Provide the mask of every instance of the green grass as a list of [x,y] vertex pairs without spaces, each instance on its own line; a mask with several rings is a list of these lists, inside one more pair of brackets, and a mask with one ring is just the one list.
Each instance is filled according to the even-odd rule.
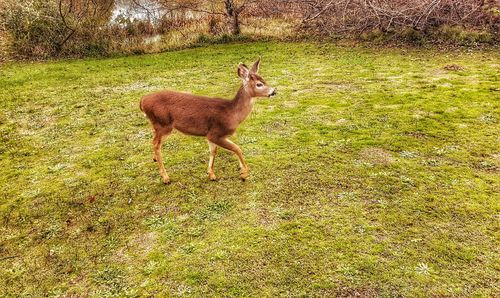
[[[483,52],[348,48],[318,43],[262,43],[219,45],[154,55],[109,59],[7,64],[0,71],[0,296],[237,296],[340,296],[425,297],[434,296],[499,297],[499,227],[499,145],[500,53],[492,51]],[[252,172],[248,182],[238,180],[238,162],[233,155],[220,150],[215,163],[218,182],[207,181],[208,146],[205,140],[176,133],[167,138],[162,153],[173,184],[163,186],[156,164],[152,162],[151,133],[149,124],[137,107],[141,95],[165,88],[231,98],[240,84],[235,74],[238,61],[249,63],[262,54],[261,75],[280,92],[276,98],[257,100],[252,115],[241,125],[233,140],[242,147]],[[448,64],[458,64],[462,70],[445,70]]]

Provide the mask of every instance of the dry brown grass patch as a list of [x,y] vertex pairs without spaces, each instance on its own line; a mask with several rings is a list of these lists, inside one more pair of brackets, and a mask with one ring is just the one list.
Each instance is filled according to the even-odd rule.
[[364,160],[370,163],[380,165],[386,165],[390,164],[394,162],[394,159],[389,151],[386,150],[381,148],[364,148],[366,149],[362,149],[360,153],[360,157]]
[[461,71],[465,69],[461,66],[457,64],[450,64],[445,66],[444,65],[443,69],[449,71]]

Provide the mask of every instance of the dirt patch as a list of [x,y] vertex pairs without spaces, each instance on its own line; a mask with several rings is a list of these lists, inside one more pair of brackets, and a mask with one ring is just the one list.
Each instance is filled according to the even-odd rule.
[[264,131],[270,134],[279,134],[284,136],[288,136],[294,133],[295,133],[296,129],[292,126],[290,122],[286,120],[277,120],[279,121],[270,122],[263,125],[262,128]]
[[373,288],[365,287],[357,288],[353,288],[343,287],[338,290],[336,294],[337,297],[346,298],[352,298],[356,297],[365,298],[371,298],[380,297],[380,296],[377,290]]
[[500,167],[494,162],[488,160],[484,160],[479,162],[474,163],[472,167],[476,169],[488,172],[494,172],[492,173],[498,172],[500,171]]
[[142,233],[137,235],[128,242],[128,247],[132,248],[137,251],[139,251],[141,255],[146,255],[153,250],[157,240],[157,236],[154,232],[151,232],[147,233]]
[[445,66],[444,65],[443,69],[449,71],[461,71],[465,69],[461,66],[456,64],[450,64]]
[[360,155],[360,156],[363,160],[372,164],[382,165],[386,165],[390,164],[394,162],[394,159],[389,151],[386,150],[381,148],[366,148],[361,150]]
[[427,134],[420,132],[406,132],[402,134],[404,135],[413,137],[417,139],[428,139],[428,138]]
[[275,225],[276,221],[276,219],[274,215],[266,208],[260,208],[258,213],[259,217],[259,223],[263,226],[267,227],[271,227]]

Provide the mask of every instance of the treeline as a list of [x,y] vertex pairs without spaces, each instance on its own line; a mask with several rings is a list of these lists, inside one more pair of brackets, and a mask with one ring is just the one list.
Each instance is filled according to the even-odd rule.
[[1,0],[0,5],[0,57],[29,58],[74,57],[109,55],[121,53],[136,53],[160,51],[168,48],[202,42],[223,42],[236,39],[269,37],[276,38],[349,38],[380,42],[400,41],[415,44],[438,42],[472,45],[480,43],[498,44],[499,38],[500,9],[497,0],[194,0]]

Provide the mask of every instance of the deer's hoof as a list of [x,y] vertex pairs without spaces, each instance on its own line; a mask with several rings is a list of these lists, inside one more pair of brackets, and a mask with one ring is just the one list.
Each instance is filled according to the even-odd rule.
[[243,172],[241,172],[240,174],[240,178],[243,182],[244,181],[249,177],[249,172],[247,171]]
[[212,181],[216,181],[217,179],[214,173],[209,173],[209,180]]
[[166,185],[170,184],[171,181],[170,181],[169,177],[164,178],[162,179],[164,184]]

